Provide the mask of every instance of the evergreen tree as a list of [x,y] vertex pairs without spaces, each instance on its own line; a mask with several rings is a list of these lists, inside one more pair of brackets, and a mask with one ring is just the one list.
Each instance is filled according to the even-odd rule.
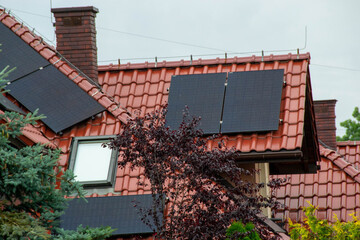
[[[113,230],[109,227],[97,228],[84,228],[80,226],[77,231],[65,231],[58,227],[58,220],[67,206],[68,199],[64,197],[76,194],[80,197],[84,197],[84,191],[79,183],[75,181],[74,175],[71,171],[62,169],[58,164],[60,152],[59,148],[54,150],[39,144],[24,147],[19,149],[12,143],[12,139],[16,139],[21,134],[23,128],[28,124],[35,124],[36,121],[44,117],[36,112],[30,113],[25,116],[15,112],[5,112],[0,115],[0,226],[0,239],[104,239],[109,236]],[[6,67],[0,74],[0,83],[4,86],[6,81],[4,80],[10,72]]]
[[347,140],[355,141],[359,141],[360,139],[360,115],[359,108],[357,107],[355,107],[352,116],[356,119],[354,120],[349,119],[342,122],[339,124],[343,127],[346,128],[346,133],[343,137],[337,136],[337,141],[349,141]]

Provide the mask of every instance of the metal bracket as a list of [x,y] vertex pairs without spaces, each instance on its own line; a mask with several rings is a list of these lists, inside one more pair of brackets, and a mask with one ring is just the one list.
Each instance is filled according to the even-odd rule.
[[[21,24],[15,31],[14,29],[14,33],[15,33],[23,27],[23,23],[21,23]],[[1,15],[0,14],[0,16],[1,16]]]
[[91,96],[95,96],[96,94],[100,92],[98,88],[96,91],[96,92],[91,95]]
[[72,79],[71,78],[72,81],[76,79],[76,78],[80,76],[79,74],[76,76]]
[[57,64],[58,62],[62,60],[62,58],[61,56],[58,60],[53,63],[53,65]]

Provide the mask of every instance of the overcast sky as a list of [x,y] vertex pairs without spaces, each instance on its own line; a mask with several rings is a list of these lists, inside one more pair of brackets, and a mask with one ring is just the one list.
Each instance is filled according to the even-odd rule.
[[[340,122],[350,118],[355,106],[360,106],[360,62],[358,58],[360,54],[360,1],[356,0],[341,1],[329,0],[303,0],[299,1],[285,0],[280,1],[260,0],[183,0],[179,1],[165,0],[56,0],[18,0],[0,0],[0,5],[10,10],[48,39],[55,44],[55,37],[52,23],[50,7],[96,6],[99,10],[96,20],[98,56],[99,64],[117,63],[118,58],[122,63],[152,61],[157,55],[158,61],[188,59],[190,55],[202,55],[193,58],[208,58],[223,57],[226,51],[229,57],[235,56],[231,52],[236,52],[236,56],[261,55],[261,49],[267,54],[272,50],[288,50],[277,54],[296,53],[295,49],[300,48],[302,53],[310,52],[311,58],[310,70],[314,100],[338,99],[336,108],[338,135],[343,135],[346,131],[339,126]],[[305,30],[307,26],[307,40],[305,45]],[[148,58],[134,60],[134,58]],[[210,56],[204,55],[219,54]],[[247,52],[257,52],[242,54]]]

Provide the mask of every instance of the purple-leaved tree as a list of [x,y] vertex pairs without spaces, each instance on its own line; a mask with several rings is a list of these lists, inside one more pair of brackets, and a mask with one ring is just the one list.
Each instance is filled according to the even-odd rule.
[[[250,222],[254,223],[256,231],[265,239],[276,239],[275,234],[270,234],[270,230],[259,216],[261,209],[268,207],[275,208],[279,205],[273,198],[261,196],[259,192],[265,185],[248,181],[246,176],[257,173],[241,168],[237,163],[237,158],[240,154],[234,149],[227,149],[220,140],[216,148],[209,149],[207,143],[208,139],[222,139],[218,136],[204,138],[202,131],[198,129],[200,118],[190,117],[188,111],[184,111],[184,118],[179,128],[175,130],[170,129],[165,123],[166,107],[161,111],[157,111],[142,118],[136,117],[123,126],[121,133],[107,145],[111,148],[118,148],[122,156],[118,166],[122,168],[129,164],[133,168],[142,168],[146,180],[139,180],[141,185],[149,184],[153,198],[153,205],[151,209],[143,209],[139,206],[143,221],[150,226],[153,226],[158,238],[165,239],[224,239],[226,230],[233,221]],[[277,187],[282,180],[273,180],[268,185],[272,188]]]

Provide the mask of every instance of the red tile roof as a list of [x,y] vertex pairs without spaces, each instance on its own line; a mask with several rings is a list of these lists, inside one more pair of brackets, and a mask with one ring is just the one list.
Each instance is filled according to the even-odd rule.
[[259,57],[251,56],[253,57],[222,59],[186,61],[152,63],[113,65],[103,66],[99,66],[99,82],[103,87],[105,91],[111,95],[132,113],[137,113],[142,116],[159,108],[167,102],[171,78],[174,75],[217,73],[224,72],[247,71],[277,69],[284,69],[285,74],[286,86],[282,96],[281,110],[280,117],[283,121],[277,131],[265,133],[244,134],[240,134],[227,138],[227,144],[243,152],[257,151],[262,152],[268,150],[274,151],[287,150],[292,150],[301,148],[304,134],[304,120],[306,89],[307,84],[308,66],[310,58],[309,54],[294,55],[290,54],[288,55]]
[[[308,65],[310,61],[310,54],[304,54],[273,55],[261,57],[254,56],[238,58],[203,60],[166,62],[134,64],[99,66],[99,83],[102,87],[101,91],[81,76],[66,62],[61,60],[54,49],[32,33],[27,27],[23,26],[14,18],[0,8],[0,21],[10,28],[15,33],[79,86],[106,108],[110,112],[104,112],[93,118],[78,124],[61,135],[56,135],[45,126],[38,127],[54,144],[60,146],[64,154],[59,164],[67,165],[72,137],[81,136],[113,135],[119,133],[121,124],[129,118],[129,113],[143,115],[159,108],[167,102],[168,92],[172,75],[187,74],[199,74],[225,72],[262,70],[277,69],[284,69],[284,79],[286,83],[282,96],[280,115],[281,122],[277,131],[265,133],[241,134],[225,138],[229,147],[234,147],[240,151],[245,152],[255,151],[260,152],[269,151],[292,150],[300,149],[303,145],[305,118],[305,104],[307,91],[311,91]],[[131,193],[132,183],[123,185],[117,182],[116,189],[120,190],[129,185]],[[123,174],[118,173],[120,182]],[[128,179],[124,171],[124,181]],[[210,146],[214,143],[210,142]]]
[[337,142],[337,150],[339,154],[343,156],[346,160],[352,164],[353,164],[356,169],[360,169],[360,141],[347,141],[345,142]]
[[[303,218],[302,207],[308,206],[307,201],[314,205],[319,207],[317,214],[318,218],[326,219],[333,221],[333,214],[336,214],[340,220],[347,221],[351,219],[350,214],[354,212],[360,217],[360,171],[356,169],[352,163],[345,159],[338,153],[332,150],[320,146],[321,162],[320,164],[321,168],[319,172],[315,174],[278,175],[272,177],[283,177],[290,178],[281,188],[277,190],[275,195],[277,199],[288,207],[287,209],[281,209],[275,213],[275,217],[286,220],[289,218],[296,221],[301,221]],[[340,148],[343,148],[343,143],[340,143]]]

